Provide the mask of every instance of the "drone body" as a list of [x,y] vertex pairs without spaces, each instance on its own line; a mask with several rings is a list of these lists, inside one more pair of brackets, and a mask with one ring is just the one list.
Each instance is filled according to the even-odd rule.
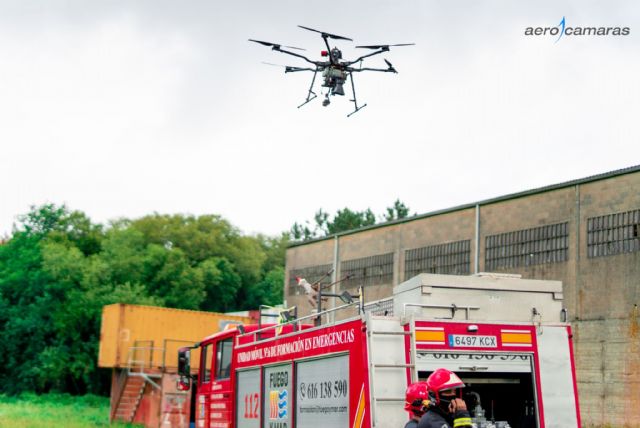
[[[366,71],[387,72],[398,73],[390,62],[384,59],[388,69],[362,67],[362,62],[367,58],[389,51],[391,46],[404,46],[413,45],[413,43],[408,43],[389,45],[379,45],[355,46],[359,48],[374,50],[374,52],[361,56],[352,61],[342,60],[342,52],[336,47],[331,47],[328,39],[353,41],[352,39],[302,26],[298,27],[321,34],[327,50],[321,51],[321,57],[327,57],[327,61],[314,61],[303,55],[282,48],[301,50],[305,49],[252,39],[248,40],[273,48],[272,50],[300,58],[314,67],[285,66],[285,73],[304,71],[313,72],[312,80],[305,101],[298,108],[302,107],[318,96],[313,92],[313,88],[317,74],[321,73],[322,82],[321,86],[327,89],[322,104],[327,107],[330,103],[330,96],[345,96],[344,85],[350,79],[353,95],[354,111],[347,115],[349,117],[367,105],[358,105],[353,78],[353,73]],[[358,67],[353,66],[359,63]]]

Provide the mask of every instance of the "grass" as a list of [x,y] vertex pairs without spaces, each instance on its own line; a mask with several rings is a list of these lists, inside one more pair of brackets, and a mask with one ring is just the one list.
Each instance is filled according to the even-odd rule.
[[25,428],[44,428],[57,427],[74,428],[105,427],[109,426],[121,428],[134,426],[125,424],[109,424],[109,398],[91,395],[79,396],[72,396],[65,394],[46,394],[42,395],[24,394],[16,397],[0,395],[0,427]]

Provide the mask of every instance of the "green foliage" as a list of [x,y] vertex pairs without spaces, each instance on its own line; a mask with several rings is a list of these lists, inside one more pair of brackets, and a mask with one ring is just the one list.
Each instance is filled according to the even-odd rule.
[[405,218],[409,216],[409,209],[404,203],[397,199],[391,207],[387,207],[386,212],[383,216],[385,221],[390,221],[397,220]]
[[205,288],[205,298],[202,305],[202,309],[215,312],[225,312],[233,309],[237,309],[237,295],[242,285],[242,279],[237,273],[232,263],[227,259],[223,257],[215,257],[206,260],[199,265],[202,275],[203,281]]
[[282,266],[278,266],[266,274],[264,279],[261,284],[263,284],[260,290],[264,290],[264,301],[260,303],[273,306],[282,303],[283,299],[283,290],[282,286],[285,280],[285,271]]
[[284,282],[284,269],[281,267],[277,267],[267,273],[262,281],[256,284],[241,290],[239,294],[241,299],[245,301],[245,308],[256,308],[262,304],[271,306],[282,303],[283,299],[283,290],[282,286]]
[[54,426],[69,428],[112,427],[131,427],[134,425],[124,424],[109,424],[109,398],[92,395],[74,396],[66,394],[53,394],[37,395],[29,393],[18,396],[12,396],[0,395],[0,428],[11,427],[48,428]]
[[284,263],[286,250],[289,243],[289,239],[290,237],[288,233],[283,233],[278,237],[271,238],[263,235],[259,235],[256,237],[262,247],[266,257],[262,267],[264,273],[272,270],[277,267],[283,267]]
[[19,217],[22,225],[22,229],[27,235],[34,236],[44,236],[50,232],[55,231],[65,231],[67,224],[66,218],[68,213],[64,206],[58,207],[52,204],[46,204],[39,207],[33,207],[29,213]]
[[0,245],[0,331],[4,332],[0,346],[0,391],[13,394],[23,391],[86,393],[107,393],[109,386],[108,373],[96,370],[101,312],[103,305],[118,303],[153,305],[221,312],[256,308],[260,304],[274,305],[282,302],[284,277],[284,253],[289,237],[244,236],[220,216],[151,215],[133,221],[121,220],[106,228],[93,224],[83,213],[52,205],[35,207],[22,218],[22,224],[5,244]]
[[312,239],[317,237],[316,231],[310,228],[308,221],[304,225],[297,222],[295,222],[290,231],[291,236],[294,241],[304,241]]
[[[317,211],[314,217],[314,223],[312,226],[308,221],[303,224],[295,222],[290,231],[290,236],[296,241],[312,239],[369,226],[376,224],[376,217],[372,211],[368,208],[362,211],[355,211],[348,208],[339,209],[333,217],[321,209]],[[381,216],[382,221],[391,221],[408,217],[409,215],[409,209],[404,203],[397,199],[392,206],[386,209],[386,213]]]
[[376,221],[375,216],[371,210],[367,208],[366,210],[358,212],[359,211],[353,211],[348,208],[343,209],[338,211],[331,222],[326,222],[326,226],[324,226],[328,234],[332,234],[355,229],[375,224]]
[[147,285],[147,289],[150,294],[163,298],[166,306],[187,309],[197,309],[204,298],[204,285],[200,270],[192,268],[189,264],[184,252],[177,248],[166,249],[155,244],[149,244],[143,252],[146,256],[144,261],[145,273],[143,280]]

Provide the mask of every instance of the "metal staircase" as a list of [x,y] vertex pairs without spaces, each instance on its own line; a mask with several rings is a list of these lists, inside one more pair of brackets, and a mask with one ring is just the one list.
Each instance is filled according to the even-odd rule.
[[[114,412],[112,417],[112,421],[132,422],[135,416],[146,387],[146,382],[144,378],[139,376],[133,376],[127,375],[124,382],[123,389],[117,404],[114,408]],[[123,373],[127,374],[125,370]]]
[[[151,367],[152,355],[154,351],[160,350],[164,351],[164,348],[142,347],[131,347],[129,350],[127,367],[123,369],[118,378],[114,395],[114,405],[111,406],[111,410],[110,421],[133,422],[147,386],[161,390],[161,386],[155,380],[162,378],[161,373]],[[149,354],[149,358],[140,358],[144,354]]]

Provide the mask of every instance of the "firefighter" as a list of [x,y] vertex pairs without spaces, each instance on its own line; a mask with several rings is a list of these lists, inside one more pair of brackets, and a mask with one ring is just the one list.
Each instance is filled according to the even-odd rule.
[[298,285],[303,289],[306,295],[308,301],[312,309],[317,309],[317,304],[318,284],[311,284],[304,278],[297,276],[295,276]]
[[415,382],[408,386],[405,396],[406,396],[404,409],[410,413],[411,420],[407,422],[404,428],[417,428],[421,417],[422,417],[429,402],[428,388],[426,382]]
[[444,368],[441,368],[434,371],[428,378],[426,382],[428,388],[430,404],[426,412],[419,421],[418,428],[468,428],[472,427],[472,422],[465,403],[461,398],[461,389],[466,386],[456,374]]

